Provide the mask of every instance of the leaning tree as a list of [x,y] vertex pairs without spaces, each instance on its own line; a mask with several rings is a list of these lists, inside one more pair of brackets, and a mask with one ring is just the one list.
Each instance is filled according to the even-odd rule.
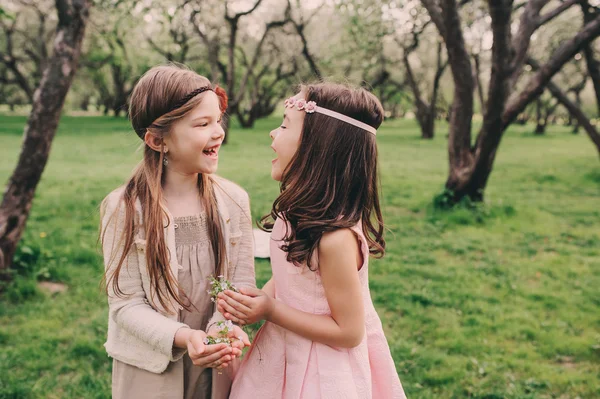
[[18,243],[22,235],[31,207],[35,191],[49,156],[50,148],[57,128],[64,102],[76,72],[82,43],[91,5],[91,0],[56,0],[55,4],[58,17],[58,23],[53,48],[53,53],[48,60],[40,82],[33,96],[32,109],[25,127],[21,153],[16,167],[8,182],[0,208],[0,275],[4,279],[10,278],[9,268]]
[[[586,18],[577,34],[562,43],[543,64],[528,54],[533,34],[541,27],[571,7],[579,4],[579,0],[566,0],[552,9],[542,13],[548,2],[544,0],[529,0],[523,5],[513,6],[513,0],[487,0],[493,39],[487,101],[482,125],[473,143],[471,133],[474,108],[474,81],[470,55],[466,49],[464,35],[457,0],[421,0],[444,42],[454,83],[454,95],[449,126],[448,150],[449,154],[449,175],[446,182],[446,203],[454,203],[466,197],[477,202],[483,200],[483,193],[492,170],[495,157],[503,135],[509,125],[514,122],[519,114],[547,88],[569,111],[586,131],[600,153],[600,135],[583,113],[550,79],[571,59],[600,35],[600,12]],[[524,82],[518,82],[527,63],[536,71]],[[512,34],[513,16],[520,12],[520,19],[516,33]],[[461,0],[462,4],[470,0]]]

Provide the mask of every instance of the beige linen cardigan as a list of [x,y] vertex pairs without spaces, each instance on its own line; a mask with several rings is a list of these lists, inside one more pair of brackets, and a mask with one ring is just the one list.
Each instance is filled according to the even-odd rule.
[[[178,329],[188,325],[178,322],[178,305],[175,301],[170,312],[162,308],[157,301],[151,301],[150,281],[146,265],[145,250],[146,242],[142,223],[140,224],[133,247],[128,254],[119,276],[119,287],[126,295],[119,298],[112,289],[112,284],[108,284],[108,299],[109,309],[108,336],[105,345],[108,355],[121,361],[155,373],[162,373],[171,361],[177,361],[185,354],[186,350],[173,347],[175,333]],[[226,247],[226,266],[225,277],[238,287],[255,287],[255,277],[253,253],[254,249],[249,200],[247,193],[237,185],[222,178],[212,175],[219,216],[221,220]],[[108,195],[103,202],[101,209],[101,228],[105,232],[103,246],[104,264],[109,277],[114,269],[124,249],[121,238],[125,217],[125,210],[122,199],[125,187],[120,187]],[[165,239],[170,255],[170,270],[177,279],[179,266],[177,262],[173,216],[165,208],[169,221],[168,226],[164,228]],[[140,200],[136,204],[136,222],[143,220]],[[224,319],[222,315],[215,310],[210,322]]]

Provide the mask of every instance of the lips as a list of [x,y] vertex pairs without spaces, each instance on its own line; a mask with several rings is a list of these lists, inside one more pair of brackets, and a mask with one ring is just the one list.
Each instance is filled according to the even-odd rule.
[[211,147],[209,147],[203,150],[203,154],[212,158],[217,158],[218,156],[218,152],[221,145],[219,144],[216,145]]
[[[272,160],[272,164],[274,165],[278,160],[278,158],[276,158]],[[272,148],[274,152],[276,152],[275,148],[272,146],[270,147]]]

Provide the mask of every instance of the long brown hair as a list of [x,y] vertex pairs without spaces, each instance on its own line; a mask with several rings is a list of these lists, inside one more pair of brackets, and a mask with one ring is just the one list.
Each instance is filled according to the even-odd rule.
[[[317,113],[305,115],[299,147],[283,174],[280,187],[280,195],[274,202],[271,212],[260,220],[260,225],[264,230],[271,231],[274,219],[280,218],[290,223],[284,239],[286,243],[282,248],[287,254],[287,260],[297,265],[306,264],[312,270],[313,255],[324,233],[354,226],[360,221],[372,255],[379,257],[385,253],[384,226],[379,201],[377,166],[377,150],[375,136],[362,129],[328,116]],[[384,115],[381,103],[374,95],[364,89],[331,83],[301,85],[300,90],[308,101],[315,101],[318,105],[351,117],[376,128],[382,123]]]
[[[163,309],[170,311],[173,300],[189,311],[190,302],[183,300],[176,277],[171,274],[170,261],[176,254],[169,253],[163,230],[169,223],[168,215],[164,207],[162,186],[165,177],[163,165],[164,155],[164,141],[160,151],[156,151],[145,144],[143,158],[126,184],[120,206],[125,206],[125,221],[121,238],[124,250],[113,272],[109,277],[107,268],[104,278],[107,290],[110,283],[117,297],[125,295],[119,286],[119,275],[128,255],[132,248],[142,222],[146,241],[145,255],[151,288],[150,301],[154,304],[154,295]],[[153,67],[142,76],[134,88],[129,101],[129,116],[134,131],[143,139],[146,131],[161,138],[166,136],[175,122],[184,117],[202,101],[203,95],[197,95],[177,109],[169,111],[191,92],[201,87],[211,86],[210,80],[180,65],[171,64]],[[209,236],[215,261],[215,271],[217,275],[222,273],[224,266],[225,249],[221,223],[218,214],[212,179],[208,175],[199,174],[198,187],[207,216]],[[214,86],[215,93],[219,96],[221,112],[227,108],[227,97],[223,89]],[[136,221],[135,203],[140,200],[142,211],[142,221]],[[104,245],[106,229],[101,236]]]

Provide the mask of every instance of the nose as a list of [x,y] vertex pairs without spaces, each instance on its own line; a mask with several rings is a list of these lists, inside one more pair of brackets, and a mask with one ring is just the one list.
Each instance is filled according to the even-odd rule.
[[277,135],[278,129],[274,129],[276,130],[272,130],[269,135],[272,140],[274,140],[275,139]]
[[216,129],[214,130],[211,138],[214,140],[224,139],[225,133],[223,127],[219,124],[218,124]]

